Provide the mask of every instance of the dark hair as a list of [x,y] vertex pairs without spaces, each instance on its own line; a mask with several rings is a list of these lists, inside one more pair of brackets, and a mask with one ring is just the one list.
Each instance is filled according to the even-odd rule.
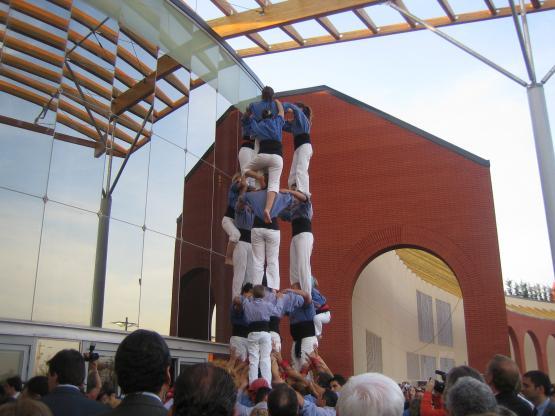
[[265,86],[262,90],[261,92],[262,100],[266,101],[270,101],[272,100],[274,95],[274,91],[272,87],[268,86]]
[[338,399],[338,397],[336,393],[329,389],[326,389],[322,395],[322,397],[325,401],[326,406],[331,407],[335,407]]
[[48,382],[48,378],[45,376],[35,376],[27,381],[25,384],[25,388],[28,393],[39,396],[41,397],[49,393]]
[[247,293],[253,289],[253,287],[252,283],[246,283],[242,286],[241,293],[242,294]]
[[471,367],[464,365],[454,367],[447,373],[446,378],[444,392],[444,396],[446,393],[456,382],[459,378],[464,377],[471,377],[481,382],[485,382],[484,378],[478,371]]
[[333,378],[329,373],[323,372],[318,372],[317,377],[317,384],[321,387],[325,388],[329,388],[329,384],[332,378]]
[[332,381],[337,381],[341,386],[345,385],[347,381],[345,377],[340,374],[334,374],[334,375],[330,380],[330,385]]
[[5,382],[7,384],[18,392],[21,392],[22,388],[22,381],[20,377],[18,376],[14,376],[7,378]]
[[268,119],[273,117],[273,114],[271,110],[269,109],[265,109],[262,111],[261,118],[264,119]]
[[310,107],[302,103],[299,102],[295,104],[299,107],[302,111],[309,121],[312,121],[312,111]]
[[253,289],[253,294],[254,298],[263,298],[265,295],[266,294],[265,287],[261,285],[255,285]]
[[298,400],[295,391],[286,385],[282,384],[273,389],[268,396],[268,410],[270,416],[295,416],[298,412]]
[[497,353],[488,364],[487,371],[491,377],[491,382],[498,392],[519,392],[521,383],[520,376],[518,367],[514,361],[508,357]]
[[233,416],[237,393],[233,379],[230,374],[223,369],[215,366],[209,363],[199,363],[185,368],[176,380],[174,386],[174,416],[201,416],[205,415],[216,416]]
[[168,347],[164,339],[156,332],[145,330],[136,330],[125,338],[118,347],[115,357],[115,370],[118,382],[124,394],[128,394],[138,392],[151,392],[156,394],[160,392],[162,386],[166,380],[166,372],[171,363],[171,359]]
[[262,402],[267,397],[271,390],[271,388],[267,387],[261,387],[256,391],[255,400],[255,404]]
[[537,370],[533,370],[525,373],[523,376],[529,378],[535,387],[543,387],[545,396],[550,396],[552,387],[550,379],[548,375],[541,371]]
[[52,375],[56,374],[58,384],[70,384],[76,386],[81,386],[85,376],[85,363],[82,354],[73,349],[64,349],[55,354],[47,363],[49,367],[49,374]]

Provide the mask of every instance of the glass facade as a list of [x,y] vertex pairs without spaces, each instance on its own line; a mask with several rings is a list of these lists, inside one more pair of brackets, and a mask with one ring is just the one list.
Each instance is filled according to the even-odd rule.
[[[260,93],[260,82],[188,12],[177,2],[158,0],[78,0],[59,2],[36,0],[29,4],[22,2],[0,3],[0,279],[0,318],[90,325],[95,305],[95,288],[106,267],[102,327],[118,329],[118,322],[127,320],[165,335],[181,335],[210,340],[219,324],[211,316],[220,297],[211,293],[216,279],[210,266],[199,271],[182,269],[183,258],[203,258],[208,265],[223,261],[226,243],[212,239],[213,228],[222,219],[215,214],[225,208],[226,191],[235,167],[220,166],[215,138],[218,119],[232,106],[241,109]],[[174,330],[170,331],[170,321],[178,303],[187,298],[195,298],[196,316],[174,318]],[[210,219],[192,225],[186,221],[186,213],[201,211]],[[186,180],[196,170],[212,180],[201,185]],[[239,117],[234,118],[235,137],[240,136]],[[102,236],[107,237],[107,253],[104,259]],[[197,325],[199,329],[178,331],[178,327],[191,327]],[[226,312],[229,299],[217,311]],[[185,276],[192,276],[186,285],[180,283]],[[111,198],[110,209],[101,203]]]

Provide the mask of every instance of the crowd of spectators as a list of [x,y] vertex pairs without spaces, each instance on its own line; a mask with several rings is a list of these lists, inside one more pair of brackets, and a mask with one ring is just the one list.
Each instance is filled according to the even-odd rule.
[[[307,367],[298,372],[278,353],[273,353],[271,362],[272,382],[260,377],[249,384],[248,365],[232,353],[229,359],[187,366],[173,382],[171,375],[171,356],[165,341],[158,333],[145,330],[137,330],[126,337],[119,346],[115,358],[115,371],[121,395],[119,399],[113,386],[102,384],[93,360],[89,365],[89,375],[85,375],[85,358],[76,350],[61,350],[48,361],[48,376],[36,376],[25,383],[18,377],[7,378],[2,387],[4,404],[0,406],[0,416],[68,416],[72,415],[143,416],[151,415],[196,416],[304,416],[468,416],[472,415],[495,416],[555,416],[555,402],[552,385],[547,375],[540,371],[529,371],[521,375],[516,363],[508,357],[497,355],[492,358],[484,374],[468,366],[455,367],[446,374],[443,382],[431,378],[425,386],[414,386],[407,382],[399,384],[381,373],[367,373],[353,376],[348,379],[331,371],[317,351],[310,354]],[[87,378],[87,388],[82,387]]]

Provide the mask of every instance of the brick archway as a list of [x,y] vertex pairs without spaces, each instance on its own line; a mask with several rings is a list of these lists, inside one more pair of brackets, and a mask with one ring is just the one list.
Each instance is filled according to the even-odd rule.
[[524,351],[524,344],[523,346],[524,339],[521,343],[514,329],[509,325],[508,328],[508,333],[512,343],[514,352],[514,357],[512,357],[515,361],[521,370],[525,368],[524,364],[525,362],[523,353]]
[[[524,335],[524,341],[523,345],[525,345],[525,338],[527,334],[530,338],[533,345],[536,358],[537,365],[539,370],[546,372],[547,370],[546,360],[544,352],[546,350],[542,346],[542,344],[533,330],[527,330]],[[525,362],[525,366],[526,372],[530,370]]]
[[[355,285],[363,268],[379,255],[396,248],[407,247],[422,249],[429,252],[442,259],[452,269],[458,280],[463,294],[469,365],[479,369],[485,369],[486,364],[494,353],[510,354],[507,336],[507,323],[504,311],[504,296],[502,290],[485,292],[474,262],[459,248],[447,238],[430,230],[413,226],[391,225],[369,235],[355,243],[344,257],[346,261],[337,265],[335,274],[344,276],[335,298],[348,298],[350,306]],[[343,324],[340,331],[336,330],[334,335],[341,339],[342,353],[348,352],[349,362],[342,365],[344,373],[351,374],[353,370],[352,353],[352,323],[351,308],[340,313]],[[497,322],[497,325],[483,326],[483,319],[486,315],[489,322]],[[323,346],[323,350],[328,354],[327,347]]]

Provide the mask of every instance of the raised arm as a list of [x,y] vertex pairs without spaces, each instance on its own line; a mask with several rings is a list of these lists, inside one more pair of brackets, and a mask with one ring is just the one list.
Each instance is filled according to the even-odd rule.
[[292,190],[284,188],[285,189],[281,189],[280,192],[288,193],[292,195],[293,197],[302,202],[306,202],[308,199],[308,197],[302,192],[294,190]]
[[284,118],[284,110],[283,106],[279,100],[275,100],[276,105],[278,110],[278,115]]
[[310,294],[307,292],[300,289],[297,289],[290,288],[284,290],[287,291],[295,293],[299,295],[303,298],[305,306],[313,302]]

